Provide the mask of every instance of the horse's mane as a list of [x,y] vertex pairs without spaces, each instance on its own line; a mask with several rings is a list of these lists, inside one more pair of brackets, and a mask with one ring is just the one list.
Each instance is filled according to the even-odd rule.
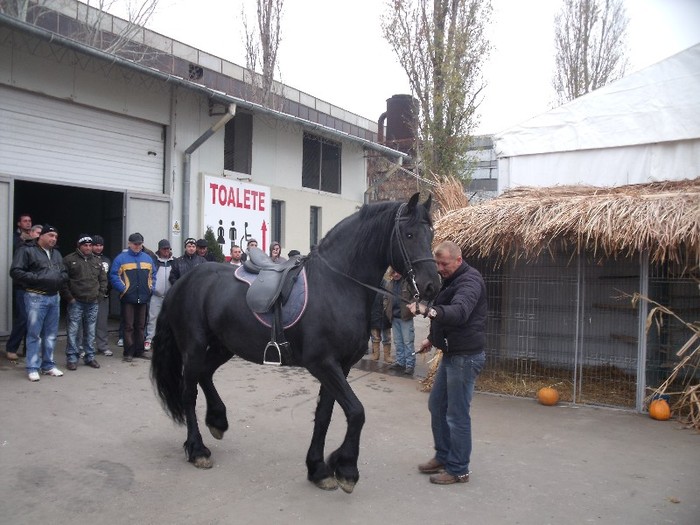
[[[326,235],[318,245],[318,249],[327,257],[333,256],[339,262],[345,259],[354,259],[362,261],[374,259],[378,253],[384,252],[388,249],[391,239],[391,232],[394,227],[396,215],[402,203],[396,202],[383,202],[363,205],[360,210],[337,223]],[[419,221],[426,220],[432,225],[430,216],[421,204],[415,207],[419,211],[407,217],[407,225],[412,225]],[[340,245],[343,249],[337,250]]]

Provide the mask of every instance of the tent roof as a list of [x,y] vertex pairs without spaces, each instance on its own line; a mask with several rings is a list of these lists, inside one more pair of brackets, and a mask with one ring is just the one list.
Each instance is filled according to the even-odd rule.
[[496,135],[495,140],[499,158],[540,153],[593,149],[694,139],[700,138],[700,43],[653,65],[634,73]]
[[543,252],[556,250],[560,248],[591,251],[598,257],[632,256],[643,250],[649,250],[650,258],[654,263],[667,261],[696,266],[700,263],[700,177],[693,180],[659,182],[608,188],[584,186],[565,186],[545,188],[521,187],[507,192],[497,198],[480,204],[467,206],[447,213],[436,221],[436,242],[451,240],[460,245],[466,257],[494,257],[501,263],[508,259],[534,259]]

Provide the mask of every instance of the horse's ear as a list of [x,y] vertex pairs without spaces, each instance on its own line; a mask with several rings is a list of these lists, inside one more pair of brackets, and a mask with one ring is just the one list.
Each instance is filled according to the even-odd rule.
[[432,201],[432,194],[429,194],[429,195],[427,199],[423,204],[423,205],[428,213],[430,212],[431,205]]
[[414,213],[419,199],[420,194],[419,193],[415,193],[410,199],[407,204],[407,215],[410,215]]

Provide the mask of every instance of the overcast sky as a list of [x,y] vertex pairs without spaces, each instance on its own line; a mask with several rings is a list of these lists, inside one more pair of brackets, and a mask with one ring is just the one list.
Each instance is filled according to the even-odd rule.
[[[385,0],[285,0],[278,62],[281,72],[281,81],[290,86],[375,121],[386,108],[386,99],[395,94],[411,92],[406,77],[381,33],[380,18],[385,9]],[[494,50],[485,68],[485,78],[488,83],[480,109],[479,133],[496,133],[550,109],[555,97],[551,84],[554,65],[553,19],[563,0],[492,0],[494,15],[490,33]],[[152,30],[244,66],[241,9],[243,3],[251,15],[255,13],[255,0],[160,0],[158,11],[148,25]],[[630,19],[628,48],[633,72],[700,42],[700,0],[625,0]]]

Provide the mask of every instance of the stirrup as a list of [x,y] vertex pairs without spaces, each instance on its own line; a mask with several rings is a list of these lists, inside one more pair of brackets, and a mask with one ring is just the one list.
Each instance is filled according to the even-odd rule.
[[[263,360],[263,365],[274,365],[281,366],[282,362],[280,345],[275,341],[271,341],[267,343],[264,351]],[[271,348],[276,349],[278,361],[269,361],[267,358],[268,351]]]

